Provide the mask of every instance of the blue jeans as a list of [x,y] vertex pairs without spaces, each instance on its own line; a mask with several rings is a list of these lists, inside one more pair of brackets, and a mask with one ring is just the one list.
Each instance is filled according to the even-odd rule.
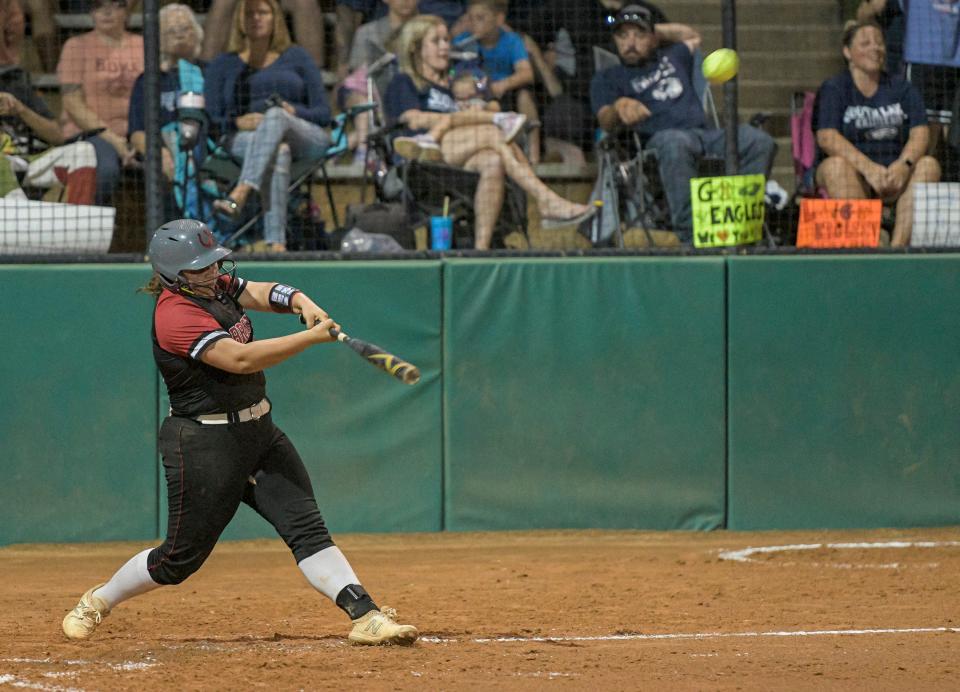
[[[700,159],[705,156],[725,157],[725,131],[721,129],[669,129],[659,131],[648,140],[647,148],[656,152],[660,175],[670,209],[672,226],[682,242],[690,242],[692,238],[692,219],[690,195],[690,179],[697,176],[697,166]],[[769,176],[776,150],[776,143],[766,132],[742,123],[738,129],[739,174],[763,174]]]
[[95,204],[103,206],[111,206],[113,195],[121,174],[121,164],[119,155],[114,147],[99,135],[88,140],[95,150],[96,156],[96,185]]
[[292,161],[304,159],[320,160],[330,143],[330,138],[327,132],[320,127],[290,114],[282,108],[274,107],[267,110],[262,121],[255,130],[236,132],[230,146],[230,152],[244,161],[238,183],[246,184],[259,192],[266,212],[264,218],[264,240],[269,243],[285,243],[288,200]]

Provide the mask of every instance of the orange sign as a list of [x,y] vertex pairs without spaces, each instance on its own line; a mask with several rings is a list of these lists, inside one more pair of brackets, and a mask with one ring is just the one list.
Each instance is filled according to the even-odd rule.
[[796,247],[819,248],[878,247],[882,207],[882,202],[878,200],[850,199],[811,199],[803,198],[801,204]]

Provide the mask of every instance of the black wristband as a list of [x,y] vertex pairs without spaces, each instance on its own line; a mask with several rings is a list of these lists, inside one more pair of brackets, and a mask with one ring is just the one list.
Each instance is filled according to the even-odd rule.
[[277,283],[273,285],[270,290],[269,297],[269,302],[272,308],[279,312],[292,312],[291,303],[294,296],[302,291],[291,286]]
[[911,160],[906,158],[902,160],[908,167],[912,169],[915,163]]

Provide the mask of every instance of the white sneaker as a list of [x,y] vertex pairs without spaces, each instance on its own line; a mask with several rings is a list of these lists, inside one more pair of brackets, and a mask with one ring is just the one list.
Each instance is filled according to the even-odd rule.
[[494,122],[501,130],[504,134],[505,143],[511,143],[521,131],[526,121],[526,115],[513,112],[497,113],[494,118]]
[[62,623],[63,632],[69,639],[80,640],[90,638],[103,619],[109,615],[111,609],[106,602],[93,596],[93,592],[105,584],[98,584],[83,594],[77,606],[66,615]]
[[395,151],[401,156],[408,160],[420,160],[438,162],[442,161],[442,155],[439,144],[428,134],[419,134],[414,136],[408,137],[401,136],[396,138],[393,143]]
[[359,644],[368,645],[394,644],[403,645],[412,645],[417,639],[419,635],[417,628],[411,625],[399,625],[395,620],[397,614],[394,609],[385,607],[380,610],[371,610],[363,616],[353,621],[354,625],[348,637],[349,641]]

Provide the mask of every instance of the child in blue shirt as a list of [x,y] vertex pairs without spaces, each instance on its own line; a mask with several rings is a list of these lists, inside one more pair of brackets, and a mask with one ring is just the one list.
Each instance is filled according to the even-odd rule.
[[[515,111],[524,115],[528,123],[538,123],[539,117],[531,88],[534,81],[534,71],[522,38],[518,33],[505,29],[507,4],[506,0],[469,0],[466,17],[470,32],[461,34],[453,40],[454,47],[478,53],[477,65],[486,73],[490,81],[488,88],[490,96],[498,101],[504,111]],[[532,165],[538,163],[540,158],[540,137],[539,128],[533,128],[529,134],[529,158]]]

